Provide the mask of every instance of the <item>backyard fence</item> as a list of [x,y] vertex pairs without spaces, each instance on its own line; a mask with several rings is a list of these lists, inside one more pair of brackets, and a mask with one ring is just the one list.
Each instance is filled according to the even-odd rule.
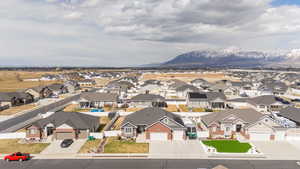
[[103,137],[103,133],[90,133],[90,137],[91,136],[97,139],[102,139]]

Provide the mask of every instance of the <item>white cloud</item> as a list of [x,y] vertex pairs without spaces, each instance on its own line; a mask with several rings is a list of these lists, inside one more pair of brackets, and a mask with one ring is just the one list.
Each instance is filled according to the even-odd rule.
[[[1,51],[0,58],[7,62],[0,63],[11,64],[21,58],[28,58],[28,63],[36,63],[40,64],[45,61],[49,64],[82,64],[89,65],[93,64],[110,66],[119,65],[130,65],[164,61],[180,53],[203,48],[220,48],[230,46],[237,46],[248,49],[268,50],[281,48],[285,49],[296,48],[300,45],[298,38],[300,34],[300,6],[284,6],[274,7],[270,5],[271,0],[152,0],[31,0],[7,0],[0,2],[0,37],[0,47]],[[70,58],[72,63],[64,62],[64,58]]]

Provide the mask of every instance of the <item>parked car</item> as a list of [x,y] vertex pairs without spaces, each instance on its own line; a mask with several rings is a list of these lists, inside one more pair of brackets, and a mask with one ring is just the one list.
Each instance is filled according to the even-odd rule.
[[4,159],[6,161],[25,161],[30,159],[30,157],[31,159],[30,154],[26,153],[22,153],[18,152],[16,153],[14,153],[10,155],[5,156]]
[[62,148],[66,148],[70,146],[74,141],[71,139],[66,139],[62,141],[61,146]]

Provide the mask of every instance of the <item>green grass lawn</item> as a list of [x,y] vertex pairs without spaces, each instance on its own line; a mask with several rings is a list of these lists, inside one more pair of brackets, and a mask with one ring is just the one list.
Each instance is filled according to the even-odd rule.
[[107,143],[104,147],[104,153],[148,153],[149,151],[149,144],[147,143],[137,143],[133,141],[121,140],[116,139],[118,138],[111,137],[109,138]]
[[243,153],[248,152],[248,151],[251,147],[252,146],[248,143],[240,143],[239,141],[235,140],[209,140],[205,141],[201,141],[206,145],[209,146],[216,148],[217,152],[235,153]]

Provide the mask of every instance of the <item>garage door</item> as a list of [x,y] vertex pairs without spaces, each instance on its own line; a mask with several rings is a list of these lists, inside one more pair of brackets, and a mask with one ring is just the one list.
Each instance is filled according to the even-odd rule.
[[59,132],[57,133],[56,134],[56,138],[57,140],[70,139],[74,139],[75,137],[74,133],[70,132]]
[[250,140],[262,141],[266,141],[270,140],[270,134],[266,133],[252,133],[248,134],[250,135]]
[[296,141],[299,141],[300,139],[300,134],[295,134],[293,135],[288,135],[286,136],[286,140],[289,140],[294,141],[292,140]]
[[168,140],[167,137],[167,133],[163,133],[153,132],[151,133],[150,134],[150,140],[157,141],[164,141]]
[[183,137],[184,131],[174,131],[173,134],[173,140],[183,140]]

